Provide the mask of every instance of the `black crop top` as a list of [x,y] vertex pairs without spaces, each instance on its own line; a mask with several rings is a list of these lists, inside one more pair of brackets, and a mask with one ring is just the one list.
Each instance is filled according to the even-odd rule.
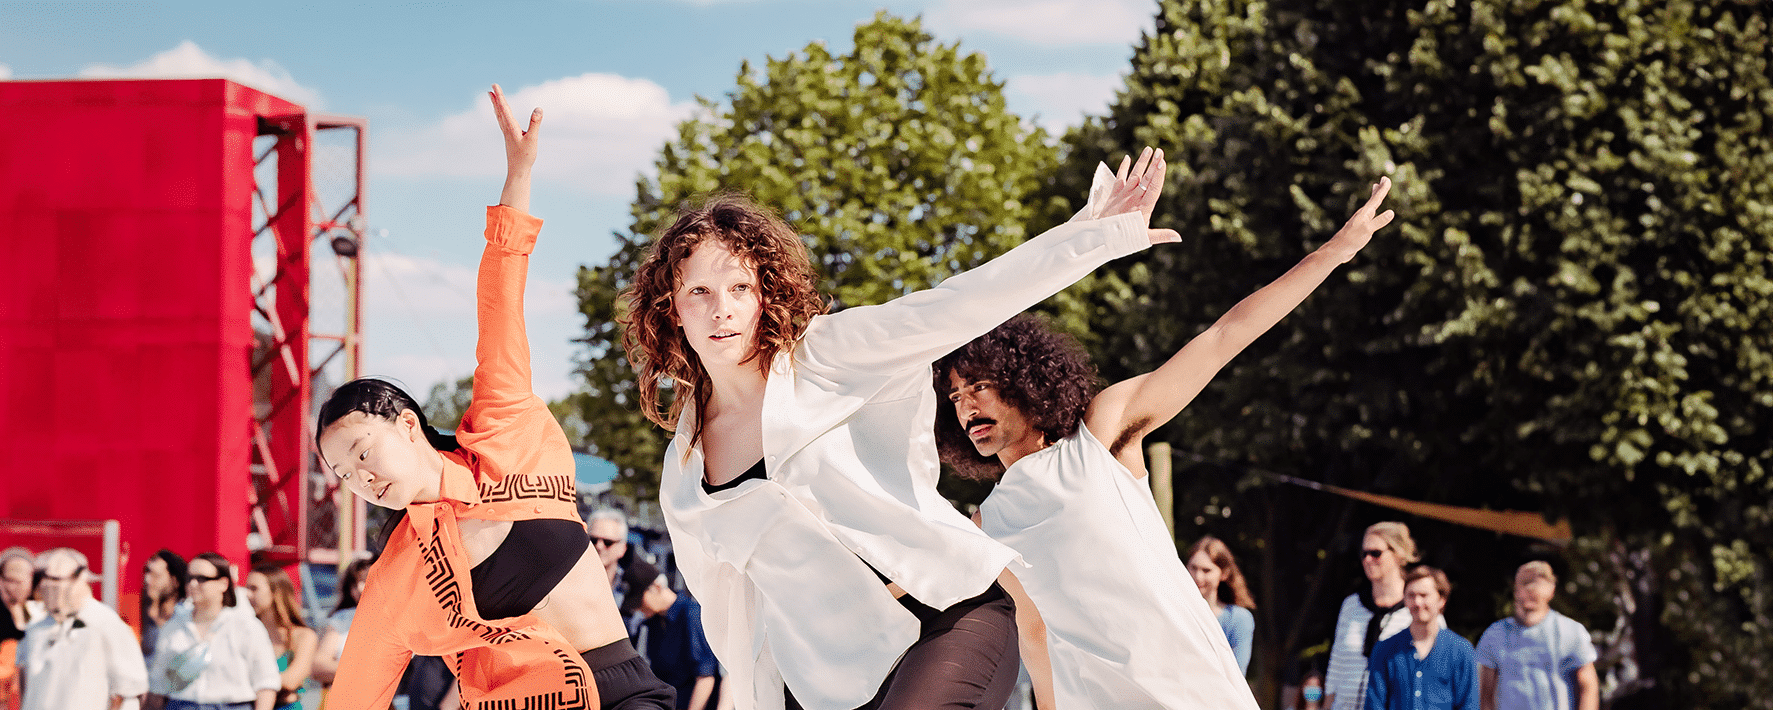
[[581,523],[571,520],[549,519],[514,520],[506,538],[491,555],[471,570],[471,588],[480,616],[488,621],[519,616],[532,611],[572,569],[589,546],[589,536]]
[[701,483],[703,490],[709,494],[734,488],[748,480],[767,480],[767,473],[763,459],[759,459],[757,463],[735,478],[722,484],[716,485],[708,484],[705,477]]

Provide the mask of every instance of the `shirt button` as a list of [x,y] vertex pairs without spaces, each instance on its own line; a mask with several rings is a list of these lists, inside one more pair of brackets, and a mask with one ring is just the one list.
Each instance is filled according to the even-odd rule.
[[533,508],[535,513],[539,514],[543,512],[543,506],[538,505]]
[[1419,690],[1415,691],[1415,696],[1419,697],[1421,696],[1421,692],[1422,691]]
[[1423,676],[1423,674],[1420,670],[1416,672],[1416,677],[1420,677],[1419,678]]

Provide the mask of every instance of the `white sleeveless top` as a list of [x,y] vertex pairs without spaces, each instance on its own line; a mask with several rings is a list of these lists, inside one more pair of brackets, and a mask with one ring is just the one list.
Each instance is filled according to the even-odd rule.
[[1135,477],[1081,424],[1076,434],[1015,462],[980,508],[982,526],[988,535],[1019,552],[1029,567],[1015,572],[1045,623],[1058,710],[1097,708],[1234,708],[1256,710],[1255,699],[1220,626],[1188,574],[1146,482]]

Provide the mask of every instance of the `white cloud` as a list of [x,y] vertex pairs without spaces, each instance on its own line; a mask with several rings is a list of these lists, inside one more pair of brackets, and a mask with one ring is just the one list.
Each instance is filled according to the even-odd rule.
[[8,80],[12,75],[12,70],[8,65],[0,64],[0,80]]
[[321,97],[317,90],[299,84],[288,72],[275,62],[267,59],[257,63],[244,59],[220,59],[209,54],[188,39],[174,48],[158,53],[139,63],[124,68],[101,64],[89,65],[78,72],[78,76],[89,78],[227,78],[312,109],[321,106]]
[[1052,132],[1062,132],[1066,127],[1080,124],[1085,115],[1104,115],[1116,92],[1125,82],[1120,75],[1095,75],[1067,72],[1052,74],[1011,76],[1006,81],[1005,93],[1008,99],[1020,112],[1027,115],[1038,114],[1038,123]]
[[1157,4],[1151,0],[944,0],[927,12],[926,19],[939,37],[981,31],[1021,39],[1035,43],[1059,45],[1090,44],[1133,44],[1142,33],[1152,31]]
[[[596,195],[631,195],[635,175],[649,168],[661,145],[675,136],[676,124],[697,110],[694,101],[673,102],[665,89],[652,81],[598,73],[589,73],[523,88],[506,95],[519,122],[527,124],[531,108],[544,108],[541,154],[536,165],[537,179],[569,183]],[[473,107],[422,129],[386,134],[370,167],[380,173],[405,176],[501,177],[504,170],[503,145],[488,100],[484,95],[477,97]]]

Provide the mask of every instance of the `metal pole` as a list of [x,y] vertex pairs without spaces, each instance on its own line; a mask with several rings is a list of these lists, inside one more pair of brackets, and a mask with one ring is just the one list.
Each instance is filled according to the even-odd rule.
[[120,521],[111,519],[103,522],[103,565],[104,573],[101,585],[102,601],[114,610],[119,606],[119,579],[121,575],[119,555],[120,539]]

